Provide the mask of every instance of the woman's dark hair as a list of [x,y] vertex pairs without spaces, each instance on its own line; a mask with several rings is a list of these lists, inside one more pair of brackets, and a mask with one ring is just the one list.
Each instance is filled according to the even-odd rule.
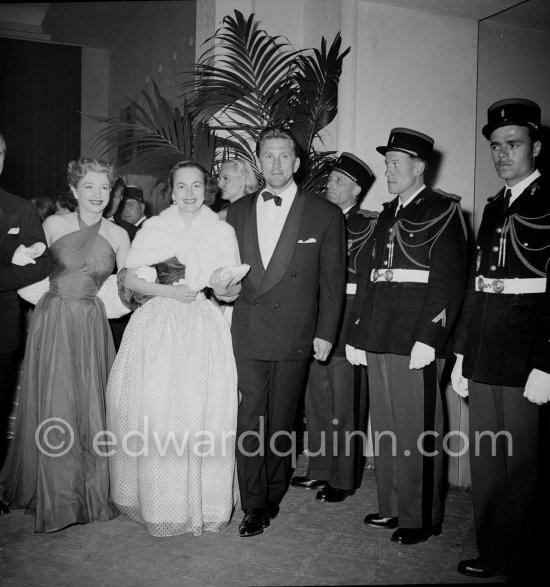
[[121,176],[117,176],[112,185],[110,192],[111,198],[118,190],[122,189],[125,189],[126,186],[124,181]]
[[45,196],[35,196],[30,200],[36,208],[41,222],[43,222],[49,216],[55,214],[56,210],[55,202],[52,198]]
[[218,189],[218,185],[216,181],[203,166],[193,161],[188,160],[176,163],[170,171],[169,178],[170,194],[172,194],[174,189],[174,175],[179,169],[186,168],[194,168],[198,170],[202,173],[205,186],[204,201],[206,205],[210,206],[214,203]]
[[68,209],[70,212],[74,212],[78,205],[77,201],[74,197],[71,192],[61,192],[56,196],[55,200],[59,205],[62,208]]
[[105,173],[109,180],[110,185],[112,185],[115,178],[115,174],[113,165],[103,160],[99,160],[91,158],[81,158],[77,160],[70,161],[68,165],[68,175],[67,177],[68,185],[77,188],[80,180],[89,172]]

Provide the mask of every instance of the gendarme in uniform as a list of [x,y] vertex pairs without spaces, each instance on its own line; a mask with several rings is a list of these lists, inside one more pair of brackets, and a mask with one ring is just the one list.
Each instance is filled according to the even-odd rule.
[[[521,572],[531,566],[536,545],[534,538],[535,526],[540,523],[540,510],[536,510],[539,473],[539,422],[544,409],[538,406],[550,401],[550,294],[547,280],[550,262],[550,191],[547,179],[535,169],[535,161],[541,149],[539,134],[541,114],[538,104],[525,99],[506,99],[493,104],[488,111],[488,122],[483,128],[483,134],[489,141],[496,172],[506,183],[499,193],[488,199],[477,237],[474,256],[456,342],[457,362],[453,371],[453,387],[462,395],[469,395],[470,453],[475,524],[479,558],[460,562],[458,569],[463,574],[479,577]],[[478,434],[485,434],[485,439],[475,442]],[[499,436],[494,448],[491,434]]]
[[433,150],[433,138],[413,130],[395,127],[391,132],[387,146],[376,149],[385,156],[388,191],[399,196],[386,204],[378,219],[374,234],[374,245],[367,286],[357,293],[348,343],[357,349],[367,349],[370,410],[378,494],[378,512],[367,516],[364,523],[381,528],[397,528],[391,539],[402,544],[416,544],[439,532],[442,514],[440,493],[443,477],[442,441],[444,420],[437,357],[444,357],[451,330],[458,316],[462,301],[467,269],[465,227],[458,197],[437,192],[424,185],[424,175]]

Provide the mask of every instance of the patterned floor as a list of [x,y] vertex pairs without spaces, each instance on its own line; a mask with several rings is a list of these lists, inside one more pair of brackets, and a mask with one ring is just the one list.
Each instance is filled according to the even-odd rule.
[[[33,519],[19,510],[0,518],[0,583],[3,587],[55,585],[84,587],[97,585],[136,586],[200,585],[205,586],[296,585],[466,584],[469,580],[456,572],[456,565],[463,558],[476,556],[470,495],[466,493],[446,495],[443,534],[420,545],[400,546],[390,541],[391,531],[369,528],[363,522],[364,514],[376,511],[376,493],[373,469],[366,469],[362,485],[356,493],[340,504],[316,503],[314,491],[291,487],[282,504],[280,514],[261,536],[241,539],[237,531],[242,515],[239,511],[223,531],[198,537],[185,535],[169,538],[155,538],[149,535],[146,528],[123,516],[111,521],[71,527],[55,534],[37,535],[33,533]],[[303,474],[306,464],[304,457],[300,457],[296,473]],[[503,582],[502,578],[475,583]]]

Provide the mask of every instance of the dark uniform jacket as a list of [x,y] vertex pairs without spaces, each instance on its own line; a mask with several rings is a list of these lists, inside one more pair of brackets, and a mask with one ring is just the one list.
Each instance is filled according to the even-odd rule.
[[258,242],[256,210],[256,203],[259,193],[244,196],[228,207],[227,222],[235,228],[241,259],[252,267],[242,282],[242,289],[235,303],[232,319],[232,335],[235,354],[250,358],[273,361],[310,359],[312,352],[312,344],[315,337],[334,343],[340,318],[345,289],[345,230],[341,209],[328,201],[298,189],[267,270],[263,267]]
[[[548,277],[550,261],[550,187],[547,178],[539,177],[507,208],[503,198],[504,190],[489,199],[484,211],[476,243],[476,249],[470,273],[464,307],[457,331],[455,351],[464,355],[463,373],[465,377],[489,384],[523,387],[531,370],[535,368],[550,373],[550,294]],[[547,277],[546,293],[530,293],[518,295],[477,292],[474,285],[476,276],[498,279]],[[504,235],[506,242],[500,243]]]
[[[376,224],[371,262],[363,273],[351,316],[349,342],[352,346],[372,352],[409,355],[415,342],[419,341],[433,347],[439,357],[448,354],[446,346],[453,326],[458,316],[463,298],[467,269],[465,224],[457,197],[425,188],[396,216],[399,197],[385,204]],[[369,280],[372,269],[412,269],[429,271],[428,283],[400,283],[388,281],[374,283]]]
[[[347,244],[347,275],[346,280],[348,284],[357,284],[358,275],[361,276],[361,269],[370,263],[374,230],[378,213],[362,209],[356,203],[344,216]],[[355,296],[348,294],[344,300],[344,307],[335,345],[333,355],[345,357],[345,347],[348,336],[348,326]]]
[[32,283],[42,280],[50,273],[50,258],[47,250],[31,264],[22,267],[12,264],[11,260],[15,251],[20,245],[29,246],[39,242],[46,243],[44,234],[37,211],[29,201],[6,192],[0,188],[0,353],[7,353],[17,349],[21,339],[21,313],[17,290]]

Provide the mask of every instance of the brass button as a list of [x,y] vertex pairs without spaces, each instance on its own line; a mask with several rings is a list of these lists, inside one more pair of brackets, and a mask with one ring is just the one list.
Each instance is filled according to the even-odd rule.
[[384,261],[383,264],[386,265],[389,263],[386,261]]
[[499,248],[498,246],[493,246],[492,249],[493,252],[498,252]]
[[496,270],[496,266],[495,265],[491,265],[489,268],[490,271],[494,271]]
[[496,229],[496,231],[498,234],[502,233],[502,228],[500,227]]
[[297,275],[295,272],[292,272],[290,275],[292,279],[295,279]]

